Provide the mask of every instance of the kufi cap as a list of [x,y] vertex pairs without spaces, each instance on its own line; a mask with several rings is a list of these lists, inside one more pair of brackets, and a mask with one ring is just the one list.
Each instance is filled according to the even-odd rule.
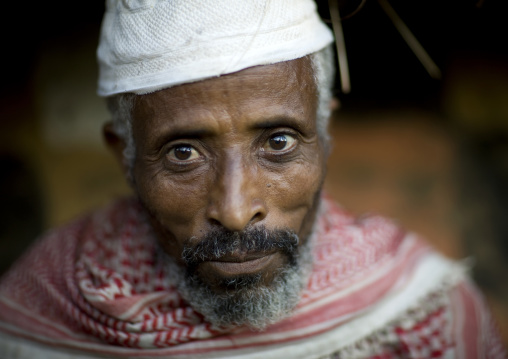
[[106,10],[103,20],[98,50],[99,74],[98,95],[105,96],[128,92],[142,94],[177,85],[235,72],[252,66],[269,64],[296,59],[320,50],[333,41],[333,36],[316,11],[316,4],[311,0],[106,0]]

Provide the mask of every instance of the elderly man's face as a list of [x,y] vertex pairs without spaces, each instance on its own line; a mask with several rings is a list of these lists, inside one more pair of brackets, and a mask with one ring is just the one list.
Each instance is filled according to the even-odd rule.
[[[153,225],[163,249],[180,265],[184,267],[191,265],[181,258],[185,247],[195,248],[218,233],[227,233],[225,241],[243,241],[246,237],[233,235],[260,229],[265,233],[281,230],[294,241],[296,234],[303,243],[311,231],[324,174],[324,150],[316,130],[316,115],[317,97],[310,59],[303,58],[287,62],[250,68],[236,73],[194,83],[186,84],[138,97],[133,110],[133,133],[137,153],[133,171],[134,184],[141,200],[151,215]],[[270,286],[275,274],[288,265],[288,256],[276,246],[246,248],[240,245],[228,253],[205,258],[195,263],[193,270],[203,283],[215,292],[232,291],[226,284],[228,279],[257,276],[256,286]]]

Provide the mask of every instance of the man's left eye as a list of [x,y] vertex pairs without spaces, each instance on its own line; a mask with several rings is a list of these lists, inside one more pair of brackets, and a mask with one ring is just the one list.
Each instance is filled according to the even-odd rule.
[[196,149],[189,145],[178,145],[169,150],[170,151],[166,154],[171,160],[176,161],[190,161],[199,157],[200,155],[198,151]]
[[295,146],[296,142],[296,140],[293,136],[286,134],[278,134],[269,138],[264,147],[265,150],[270,151],[280,151],[287,150]]

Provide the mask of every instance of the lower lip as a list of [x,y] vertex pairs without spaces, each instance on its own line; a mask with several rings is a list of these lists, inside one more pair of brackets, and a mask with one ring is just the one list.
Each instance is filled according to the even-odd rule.
[[246,274],[254,274],[263,270],[272,265],[281,254],[275,253],[266,256],[251,260],[242,262],[231,262],[211,261],[205,262],[200,265],[205,272],[209,270],[220,273],[226,276],[230,276]]

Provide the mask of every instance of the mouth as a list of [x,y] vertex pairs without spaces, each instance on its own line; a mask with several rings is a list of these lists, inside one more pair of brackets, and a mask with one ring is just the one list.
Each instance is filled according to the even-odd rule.
[[216,276],[224,277],[255,274],[267,271],[271,268],[276,268],[282,260],[282,257],[280,253],[268,253],[270,254],[244,255],[231,255],[226,257],[222,257],[216,260],[207,261],[200,263],[200,272],[205,273],[212,273]]

